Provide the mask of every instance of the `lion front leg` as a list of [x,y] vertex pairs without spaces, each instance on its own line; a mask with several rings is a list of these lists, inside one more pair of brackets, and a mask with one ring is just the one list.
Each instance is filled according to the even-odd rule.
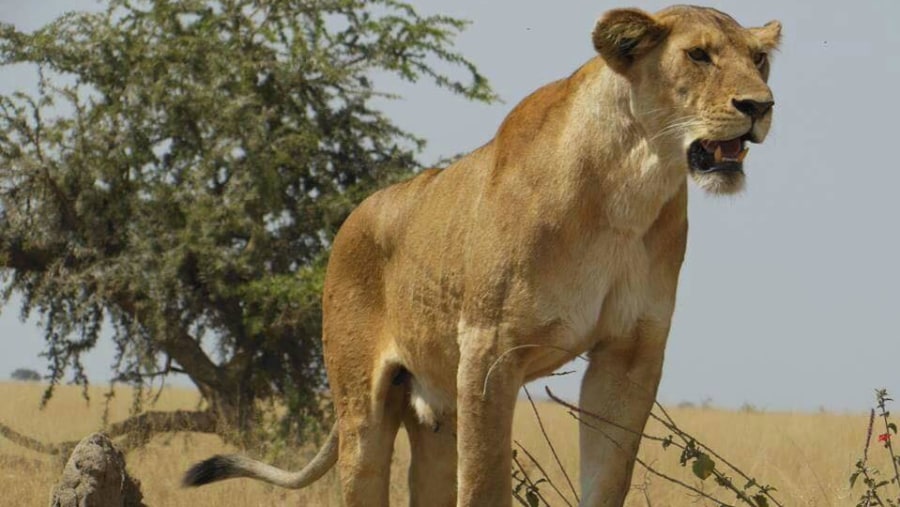
[[462,344],[457,379],[457,401],[458,507],[490,506],[495,507],[508,507],[512,505],[511,487],[512,445],[511,439],[513,416],[518,392],[523,380],[516,354],[501,355],[490,343],[504,342],[497,339],[498,333],[493,330],[467,330],[460,338]]
[[668,327],[641,322],[632,336],[603,341],[591,351],[589,365],[582,383],[580,401],[581,409],[603,418],[606,422],[599,421],[588,415],[582,415],[583,422],[580,428],[580,438],[582,506],[599,507],[618,507],[623,505],[630,486],[633,468],[640,442],[640,437],[655,399],[660,379]]

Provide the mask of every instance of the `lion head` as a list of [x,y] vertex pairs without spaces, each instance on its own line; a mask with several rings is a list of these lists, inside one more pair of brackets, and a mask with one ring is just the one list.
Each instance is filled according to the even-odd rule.
[[635,8],[609,11],[598,22],[593,33],[593,45],[610,68],[628,80],[630,87],[632,112],[637,123],[656,147],[663,150],[676,150],[695,181],[710,193],[728,194],[738,192],[744,184],[743,161],[748,152],[747,143],[761,143],[765,138],[771,125],[774,97],[767,83],[771,53],[779,45],[781,23],[773,21],[760,28],[744,28],[728,15],[714,9],[688,6],[674,6],[652,16]]

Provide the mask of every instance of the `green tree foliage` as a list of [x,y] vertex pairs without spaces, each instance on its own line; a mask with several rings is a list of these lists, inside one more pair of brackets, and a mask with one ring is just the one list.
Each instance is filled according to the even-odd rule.
[[388,0],[111,0],[102,13],[70,13],[29,34],[8,25],[0,25],[0,65],[28,64],[37,69],[38,93],[0,96],[0,258],[3,302],[20,294],[23,316],[37,315],[43,327],[51,384],[59,383],[70,371],[75,382],[87,383],[80,356],[96,345],[102,329],[108,329],[117,348],[116,380],[141,384],[151,377],[174,371],[186,372],[218,415],[233,427],[248,428],[260,399],[288,399],[294,423],[315,414],[315,398],[324,383],[320,356],[320,292],[330,239],[351,208],[374,189],[420,168],[415,156],[424,141],[398,127],[372,104],[382,95],[372,84],[379,75],[394,75],[410,82],[426,80],[470,100],[491,101],[495,96],[473,65],[449,47],[465,22],[444,16],[421,16],[409,4]]

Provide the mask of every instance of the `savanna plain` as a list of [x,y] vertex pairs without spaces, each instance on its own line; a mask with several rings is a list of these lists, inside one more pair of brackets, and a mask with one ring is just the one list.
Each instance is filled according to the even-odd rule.
[[[775,495],[784,506],[853,506],[861,490],[850,491],[848,478],[861,454],[869,414],[809,413],[770,412],[753,409],[734,411],[682,406],[667,409],[681,428],[695,436],[755,478],[778,488]],[[129,470],[140,482],[148,506],[340,506],[337,476],[334,471],[310,488],[299,491],[285,490],[249,480],[230,480],[197,489],[185,489],[180,486],[181,475],[193,463],[217,453],[238,452],[215,436],[196,433],[157,434],[149,444],[126,454]],[[35,383],[0,383],[0,422],[47,443],[77,440],[102,427],[105,387],[90,388],[91,403],[86,404],[78,387],[61,386],[44,410],[39,405],[44,386]],[[17,446],[0,437],[0,506],[45,506],[61,470],[59,461]],[[702,506],[713,504],[698,498],[637,465],[627,507]],[[548,435],[576,487],[578,483],[578,432],[577,423],[565,408],[551,402],[536,403]],[[573,496],[542,435],[530,406],[524,400],[518,407],[513,437],[535,457],[552,481],[563,493]],[[661,472],[731,501],[734,496],[692,476],[689,468],[680,467],[678,449],[664,450],[659,442],[645,440],[640,452],[641,459]],[[409,452],[403,430],[398,435],[392,468],[391,505],[407,505],[406,470]],[[165,388],[153,410],[197,409],[200,396],[190,389]],[[133,400],[128,389],[118,388],[109,408],[109,423],[127,418]],[[545,482],[540,492],[553,505],[566,505]],[[870,452],[872,463],[884,470],[887,462],[875,444]],[[669,433],[651,421],[645,432],[664,437]],[[296,451],[305,458],[314,455],[314,445]],[[532,465],[525,464],[525,471],[534,477],[543,475]],[[254,456],[254,449],[242,451]]]

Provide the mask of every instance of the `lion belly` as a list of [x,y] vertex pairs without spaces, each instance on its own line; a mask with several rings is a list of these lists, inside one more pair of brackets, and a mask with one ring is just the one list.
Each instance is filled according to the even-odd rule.
[[[596,243],[570,262],[570,267],[552,278],[542,279],[539,284],[531,284],[531,311],[515,316],[500,325],[516,329],[516,339],[502,346],[522,351],[525,381],[548,375],[577,356],[590,350],[605,338],[627,336],[646,308],[646,275],[648,268],[647,255],[642,242],[615,235],[596,238]],[[426,311],[421,304],[406,304],[405,308],[417,308],[422,311],[396,320],[407,323],[405,330],[397,329],[393,332],[397,360],[412,372],[410,402],[422,423],[435,427],[456,411],[456,384],[459,365],[459,350],[468,335],[485,337],[497,335],[458,319],[454,329],[447,331],[450,316],[441,312],[435,316],[435,309],[442,307],[434,297],[421,297],[431,292],[422,285],[429,285],[420,279],[405,291],[405,296],[430,302]],[[513,351],[497,350],[498,355]]]

